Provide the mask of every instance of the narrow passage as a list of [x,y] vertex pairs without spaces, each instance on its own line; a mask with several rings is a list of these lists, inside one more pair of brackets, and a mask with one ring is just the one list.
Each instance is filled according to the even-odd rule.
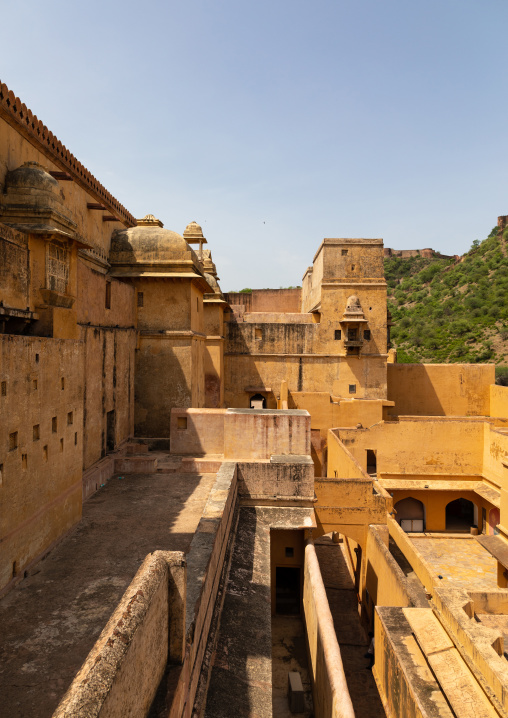
[[344,554],[345,548],[343,543],[337,544],[333,543],[330,537],[326,536],[316,541],[315,546],[341,653],[346,678],[350,695],[356,715],[372,718],[387,718],[385,713],[372,672],[366,669],[368,662],[364,657],[370,641],[361,625],[356,594],[354,584],[349,572]]

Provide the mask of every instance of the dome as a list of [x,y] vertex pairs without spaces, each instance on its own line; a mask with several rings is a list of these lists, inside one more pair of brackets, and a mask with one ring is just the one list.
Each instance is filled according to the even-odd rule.
[[173,231],[163,228],[162,223],[151,215],[147,215],[143,220],[139,220],[138,226],[123,230],[118,230],[113,234],[110,253],[110,263],[115,264],[165,264],[184,261],[199,264],[196,254],[181,235]]
[[183,234],[185,238],[189,237],[190,238],[203,238],[203,234],[201,226],[194,221],[191,221],[186,227]]
[[12,191],[17,193],[27,191],[32,195],[34,190],[59,196],[59,183],[45,170],[43,166],[36,162],[26,162],[21,166],[14,170],[7,173],[5,184],[6,192]]
[[205,272],[204,275],[205,278],[208,283],[213,289],[215,293],[221,293],[221,291],[217,281],[214,276],[210,274]]
[[186,227],[184,231],[183,236],[188,243],[191,244],[199,243],[200,245],[208,243],[206,239],[203,235],[202,227],[192,220]]

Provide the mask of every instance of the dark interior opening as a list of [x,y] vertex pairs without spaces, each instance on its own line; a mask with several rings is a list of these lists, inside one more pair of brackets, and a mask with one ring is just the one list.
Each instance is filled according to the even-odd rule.
[[250,401],[250,408],[257,409],[266,409],[266,398],[262,395],[258,393],[251,396]]
[[446,507],[446,530],[456,531],[458,532],[469,531],[471,526],[474,524],[474,504],[470,501],[463,498],[459,498],[449,503]]
[[286,615],[300,615],[300,567],[276,567],[276,613]]
[[377,465],[376,454],[374,450],[366,449],[367,457],[367,473],[372,474],[377,474]]
[[110,451],[114,450],[115,446],[115,411],[113,410],[108,412],[107,413],[107,450]]

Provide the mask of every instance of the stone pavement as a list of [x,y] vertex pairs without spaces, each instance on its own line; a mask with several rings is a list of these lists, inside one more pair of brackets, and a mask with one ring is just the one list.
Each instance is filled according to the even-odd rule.
[[444,585],[448,584],[470,590],[497,590],[497,561],[473,537],[455,538],[450,538],[443,534],[441,538],[431,537],[414,537],[408,534],[417,551],[431,566],[435,573],[442,576],[442,581]]
[[361,624],[358,609],[358,604],[354,584],[348,569],[344,553],[345,547],[343,543],[334,544],[329,537],[325,536],[314,543],[321,570],[334,623],[349,691],[355,713],[358,717],[373,718],[387,718],[385,713],[372,672],[365,669],[369,662],[364,657],[370,642]]
[[298,714],[300,718],[311,718],[313,714],[312,687],[308,667],[305,631],[304,623],[301,616],[292,616],[274,615],[272,619],[272,706],[274,718],[293,718],[289,706],[287,691],[289,671],[296,671],[300,673],[304,691],[305,709],[303,713]]
[[0,601],[0,694],[2,698],[1,715],[10,718],[49,718],[77,672],[146,555],[157,549],[187,551],[215,478],[215,474],[170,474],[115,476],[84,504],[82,519],[49,555],[35,566],[30,575]]

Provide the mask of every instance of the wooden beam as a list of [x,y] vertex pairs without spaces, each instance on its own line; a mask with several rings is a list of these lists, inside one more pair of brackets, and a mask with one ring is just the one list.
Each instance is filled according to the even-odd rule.
[[59,181],[73,181],[72,177],[69,173],[61,171],[48,171],[51,176]]
[[87,208],[90,210],[107,210],[106,206],[103,205],[99,203],[93,203],[89,202],[88,204],[87,202]]
[[117,222],[122,221],[116,217],[112,216],[103,216],[103,222]]

